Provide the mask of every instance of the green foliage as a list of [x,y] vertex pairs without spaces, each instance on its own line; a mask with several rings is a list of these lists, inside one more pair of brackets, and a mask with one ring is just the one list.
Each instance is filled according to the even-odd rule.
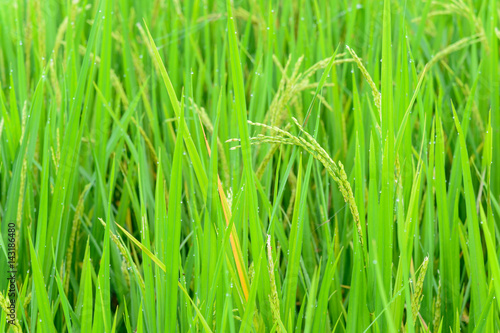
[[[500,268],[499,257],[500,175],[499,4],[497,0],[373,1],[277,0],[155,0],[0,1],[0,332],[495,332],[500,331]],[[15,298],[9,297],[9,249],[16,248]],[[11,300],[16,312],[16,322],[9,322]]]

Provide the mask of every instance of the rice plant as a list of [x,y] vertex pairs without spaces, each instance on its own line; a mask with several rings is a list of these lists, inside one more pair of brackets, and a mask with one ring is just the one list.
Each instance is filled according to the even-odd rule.
[[500,103],[499,38],[500,4],[497,0],[353,1],[201,0],[3,0],[0,9],[0,332],[485,332],[500,332],[500,171]]

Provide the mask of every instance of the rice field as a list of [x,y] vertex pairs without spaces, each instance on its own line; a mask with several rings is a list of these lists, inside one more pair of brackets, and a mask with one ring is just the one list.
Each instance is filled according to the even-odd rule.
[[500,2],[496,0],[346,0],[233,0],[0,0],[0,332],[127,332],[500,332],[500,91],[499,80]]

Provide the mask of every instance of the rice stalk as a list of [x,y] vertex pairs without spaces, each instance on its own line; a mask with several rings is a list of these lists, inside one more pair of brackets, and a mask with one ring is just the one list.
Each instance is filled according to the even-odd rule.
[[[5,314],[9,314],[10,312],[10,300],[4,296],[2,292],[0,292],[0,306]],[[19,320],[16,318],[14,321],[14,325],[11,325],[12,328],[15,333],[21,333],[22,331]]]
[[[348,203],[358,231],[358,240],[363,246],[363,235],[357,207],[352,190],[343,166],[341,162],[335,163],[328,154],[309,133],[305,131],[295,118],[291,117],[295,124],[308,140],[295,136],[284,130],[270,125],[248,121],[249,124],[267,129],[278,134],[277,136],[265,136],[260,134],[256,137],[250,137],[251,144],[274,143],[293,145],[301,147],[310,154],[324,166],[327,171],[337,184],[345,202]],[[231,147],[232,150],[240,148],[240,146]],[[231,142],[236,141],[233,139],[225,142]]]
[[270,234],[267,237],[267,246],[269,277],[270,275],[271,294],[267,296],[269,296],[269,300],[273,317],[274,323],[276,326],[276,332],[280,333],[281,329],[279,323],[281,322],[280,315],[280,305],[275,281],[274,270],[274,263],[272,255],[271,238]]
[[439,279],[438,289],[436,294],[434,306],[434,317],[433,322],[434,332],[438,332],[439,330],[440,325],[441,321],[441,291],[442,286],[441,283],[441,279]]
[[381,94],[378,89],[375,83],[366,69],[361,60],[357,55],[353,49],[351,49],[347,44],[346,47],[349,52],[353,58],[354,62],[356,63],[362,74],[368,83],[372,91],[372,95],[374,100],[375,105],[378,111],[380,118],[380,122],[382,121],[381,116],[382,118],[381,103]]
[[76,207],[73,219],[71,232],[69,240],[68,248],[66,254],[66,260],[65,283],[65,290],[67,294],[69,287],[69,278],[72,262],[74,248],[75,246],[76,238],[80,224],[82,214],[84,210],[84,199],[86,194],[91,187],[91,184],[87,184],[81,193],[79,197],[78,203]]
[[416,324],[417,320],[423,295],[422,293],[423,287],[423,283],[426,275],[428,264],[429,258],[427,255],[424,259],[421,265],[418,279],[413,291],[411,303],[412,305],[412,309],[413,319]]

